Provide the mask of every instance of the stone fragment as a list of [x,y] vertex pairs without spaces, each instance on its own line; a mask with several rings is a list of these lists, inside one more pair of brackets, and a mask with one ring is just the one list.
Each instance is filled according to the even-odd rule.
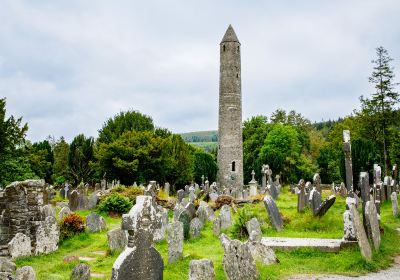
[[187,239],[189,238],[190,226],[191,218],[188,212],[188,211],[184,210],[180,215],[179,214],[178,221],[182,222],[183,226],[184,234],[184,238]]
[[283,222],[279,210],[276,205],[274,201],[270,195],[266,195],[264,199],[264,204],[267,210],[271,223],[276,230],[278,231],[282,230],[283,226]]
[[23,266],[25,267],[18,268],[16,271],[16,280],[35,280],[36,278],[35,272],[31,266]]
[[190,237],[192,238],[196,238],[200,237],[202,225],[200,219],[196,217],[197,218],[192,219],[190,223]]
[[370,245],[362,223],[360,219],[359,214],[355,206],[356,205],[351,204],[350,207],[350,211],[353,218],[353,225],[356,232],[358,243],[360,248],[361,254],[363,258],[369,261],[372,259],[372,253]]
[[334,203],[336,199],[337,198],[333,195],[331,195],[322,202],[320,206],[319,206],[315,215],[319,217],[321,217],[326,214],[326,213]]
[[127,233],[123,230],[119,228],[118,229],[114,229],[107,232],[107,236],[108,246],[111,251],[118,251],[122,250],[126,247],[128,242]]
[[66,207],[63,207],[60,211],[58,215],[58,219],[59,221],[63,221],[65,217],[72,213],[69,207],[68,206],[64,206]]
[[192,260],[189,265],[189,280],[214,280],[215,278],[214,268],[213,263],[211,260],[207,259],[203,259],[199,260]]
[[17,233],[14,237],[8,244],[8,250],[10,255],[13,259],[21,257],[30,256],[32,248],[31,247],[31,238],[22,233]]
[[372,239],[375,250],[379,250],[381,240],[380,233],[378,217],[377,211],[375,205],[372,201],[367,201],[365,205],[365,211],[366,223],[368,230],[371,234]]
[[168,262],[169,264],[174,262],[182,257],[183,249],[184,231],[182,222],[176,221],[168,225],[167,229],[168,237]]
[[252,256],[256,261],[260,262],[265,265],[267,265],[279,262],[274,251],[269,247],[262,243],[257,241],[249,241],[245,244],[248,246]]
[[87,216],[86,221],[87,230],[90,232],[94,233],[95,232],[99,232],[103,231],[107,229],[106,223],[104,218],[96,213],[92,212]]
[[396,192],[392,192],[391,197],[392,204],[392,208],[393,216],[396,217],[398,216],[399,212],[398,205],[397,194]]
[[45,219],[46,220],[41,222],[36,232],[36,246],[34,249],[34,255],[43,254],[47,254],[57,250],[58,249],[59,235],[60,234],[57,222],[55,218],[50,216]]
[[63,262],[66,264],[68,264],[74,262],[79,262],[79,257],[74,255],[68,255],[70,256],[66,256],[63,258]]
[[244,280],[242,279],[250,280],[259,278],[259,273],[257,269],[255,261],[253,257],[247,244],[244,244],[238,240],[230,240],[225,234],[221,234],[220,239],[222,245],[224,249],[223,265],[225,274],[228,280]]
[[46,205],[42,207],[42,212],[44,216],[44,218],[45,218],[50,216],[55,218],[56,220],[56,212],[54,208],[50,205]]
[[165,239],[165,235],[167,224],[168,226],[168,210],[164,208],[161,206],[157,206],[158,211],[157,212],[157,216],[158,218],[161,222],[160,227],[155,230],[154,237],[154,241],[157,242],[158,242]]
[[70,280],[90,280],[91,276],[90,268],[87,264],[81,263],[79,265],[75,266],[73,270],[71,275]]
[[221,208],[219,217],[220,217],[221,230],[224,230],[229,228],[232,226],[232,222],[231,207],[227,205],[223,205]]
[[98,192],[96,191],[94,192],[93,192],[89,199],[88,204],[88,209],[92,209],[96,208],[98,201]]
[[262,237],[262,234],[260,224],[257,218],[253,218],[246,223],[246,228],[249,235],[249,237],[251,240],[255,240],[260,241]]
[[16,269],[16,264],[9,259],[5,257],[0,257],[0,271],[3,272],[10,273],[14,273]]
[[349,241],[357,241],[357,238],[355,229],[353,223],[353,219],[350,211],[348,210],[346,210],[343,215],[344,223],[344,240]]
[[215,236],[219,236],[221,232],[221,221],[219,216],[217,217],[215,217],[213,221],[213,233]]

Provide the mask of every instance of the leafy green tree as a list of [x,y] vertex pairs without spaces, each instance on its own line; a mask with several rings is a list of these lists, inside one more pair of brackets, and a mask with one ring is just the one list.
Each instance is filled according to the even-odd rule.
[[79,184],[81,181],[86,182],[90,179],[94,172],[91,167],[91,163],[94,159],[94,150],[93,152],[94,141],[92,137],[85,137],[82,133],[74,138],[70,145],[68,155],[68,173],[70,177],[75,185]]
[[103,126],[99,131],[98,142],[105,143],[110,143],[115,140],[125,132],[130,131],[154,131],[155,128],[153,122],[152,118],[137,111],[128,111],[126,112],[121,112],[112,118],[108,119]]
[[215,158],[210,154],[199,149],[196,149],[195,153],[194,151],[194,179],[197,183],[202,181],[202,175],[206,178],[211,182],[212,182],[216,181],[216,177],[218,169],[218,167]]
[[45,140],[44,141],[35,143],[31,146],[27,146],[26,151],[27,149],[27,156],[28,156],[31,168],[38,177],[43,179],[47,182],[52,183],[53,168],[54,158],[53,152],[51,147],[49,141]]
[[372,74],[369,78],[369,82],[375,86],[375,93],[372,94],[371,98],[360,97],[362,108],[360,115],[369,119],[369,123],[373,124],[373,125],[377,131],[377,140],[382,144],[382,152],[385,174],[389,174],[390,159],[388,156],[388,139],[389,141],[388,128],[394,123],[395,111],[395,106],[399,101],[399,94],[395,90],[396,83],[394,81],[394,75],[393,68],[389,65],[392,60],[389,55],[387,50],[382,47],[378,47],[376,50],[377,59],[371,61],[374,65]]
[[65,182],[68,175],[68,160],[69,144],[65,141],[64,137],[60,137],[60,139],[59,140],[55,142],[53,150],[54,156],[53,173],[54,171],[53,176],[54,181],[58,184],[61,184]]
[[340,160],[340,156],[336,150],[331,145],[327,143],[320,149],[319,154],[317,158],[317,163],[319,168],[319,172],[321,179],[322,183],[333,183],[331,182],[339,183],[343,181],[340,171],[340,166],[341,162]]

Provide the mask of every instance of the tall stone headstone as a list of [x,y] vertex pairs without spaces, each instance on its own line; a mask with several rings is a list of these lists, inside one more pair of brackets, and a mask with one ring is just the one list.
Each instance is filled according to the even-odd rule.
[[397,194],[396,192],[392,192],[391,197],[392,204],[392,208],[393,216],[396,217],[399,215],[399,210],[398,205]]
[[223,205],[221,208],[220,212],[221,230],[224,230],[229,228],[232,226],[232,222],[231,207],[227,205]]
[[190,237],[192,238],[196,238],[200,237],[202,226],[202,224],[200,220],[196,217],[197,218],[192,219],[190,223]]
[[266,195],[264,199],[264,204],[267,210],[272,226],[278,231],[282,230],[283,228],[283,223],[280,212],[271,196],[270,195]]
[[365,207],[365,212],[366,222],[369,234],[367,235],[371,236],[375,250],[379,250],[381,240],[380,233],[377,211],[375,205],[372,201],[367,201]]
[[254,169],[252,172],[252,180],[249,182],[250,196],[256,196],[257,194],[257,184],[258,186],[257,182],[254,177],[255,175]]
[[46,217],[45,221],[42,221],[37,229],[36,234],[36,245],[34,249],[34,255],[44,254],[48,254],[58,249],[59,236],[60,234],[56,218],[50,216]]
[[348,130],[343,130],[343,148],[345,156],[345,162],[346,182],[346,187],[348,192],[353,191],[353,178],[352,163],[351,150],[350,131]]
[[174,262],[180,258],[182,257],[183,249],[184,231],[182,222],[176,221],[168,225],[167,229],[168,241],[168,262],[169,264]]
[[310,207],[314,216],[317,215],[318,210],[321,204],[322,200],[320,192],[318,191],[316,187],[314,187],[311,191],[309,197],[309,201]]
[[228,280],[241,280],[245,279],[250,280],[259,278],[259,273],[257,269],[255,261],[247,244],[244,244],[238,240],[232,240],[228,238],[225,234],[221,234],[220,239],[222,246],[224,249],[223,265],[225,274]]
[[79,194],[77,190],[73,190],[70,195],[69,200],[69,207],[71,211],[75,211],[78,210],[79,206]]
[[156,279],[159,280],[163,279],[163,269],[164,267],[163,260],[160,254],[152,245],[154,232],[159,226],[160,221],[158,220],[156,207],[155,209],[152,196],[138,196],[136,199],[136,204],[133,206],[128,214],[124,214],[122,218],[122,230],[128,230],[128,245],[114,263],[112,270],[112,280],[124,280],[137,279],[152,280]]
[[237,193],[241,193],[243,186],[243,154],[242,131],[241,73],[240,51],[241,45],[232,27],[233,26],[229,26],[220,44],[220,75],[219,98],[218,152],[218,175],[219,185],[231,188]]
[[125,249],[125,246],[126,248],[128,242],[127,233],[123,230],[119,228],[108,231],[107,233],[108,249],[109,247],[110,251],[117,251]]
[[32,248],[31,247],[31,241],[30,237],[22,233],[17,233],[14,237],[8,244],[8,250],[11,257],[11,258],[15,259],[16,258],[30,256]]
[[181,189],[177,191],[178,203],[181,203],[184,197],[184,190]]
[[298,212],[304,212],[305,209],[307,205],[307,199],[305,191],[305,183],[303,179],[302,178],[299,182],[298,187],[299,189],[297,194],[298,198],[298,208],[297,206]]
[[167,181],[164,186],[164,191],[167,197],[169,197],[170,191],[170,185]]
[[319,174],[317,172],[315,175],[314,173],[313,180],[313,188],[314,186],[321,195],[321,179]]
[[267,174],[266,170],[268,166],[264,164],[263,163],[261,170],[261,175],[262,177],[260,191],[263,195],[265,191],[266,190],[267,182]]
[[372,253],[370,245],[363,225],[361,221],[357,210],[354,204],[350,204],[350,212],[353,218],[353,225],[356,232],[358,243],[360,248],[361,254],[363,258],[369,261],[372,259]]
[[246,227],[249,237],[249,239],[259,241],[261,241],[262,235],[260,224],[257,218],[253,218],[246,223]]
[[86,219],[87,230],[90,232],[100,232],[106,230],[107,228],[106,222],[104,218],[96,213],[93,212],[89,214]]
[[199,260],[192,260],[189,265],[189,280],[214,280],[215,278],[214,268],[213,263],[211,260],[207,259],[203,259]]
[[190,231],[190,227],[191,217],[187,210],[185,210],[181,212],[178,218],[178,221],[182,222],[183,226],[184,234],[184,238],[187,239],[189,238]]

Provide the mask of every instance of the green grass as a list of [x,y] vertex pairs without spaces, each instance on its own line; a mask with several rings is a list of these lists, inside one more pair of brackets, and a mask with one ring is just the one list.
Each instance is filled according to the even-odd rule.
[[[385,202],[381,208],[381,221],[385,231],[379,252],[374,252],[373,260],[369,263],[363,260],[357,247],[348,248],[337,253],[323,253],[309,249],[290,252],[276,251],[280,263],[268,266],[258,265],[262,279],[281,279],[294,274],[334,273],[354,276],[385,268],[391,264],[393,256],[400,254],[400,235],[396,232],[396,228],[400,227],[400,218],[393,218],[390,202]],[[277,200],[277,204],[284,217],[285,224],[283,232],[276,232],[270,225],[267,213],[262,202],[251,206],[252,210],[263,222],[262,229],[264,236],[304,237],[324,238],[343,238],[343,212],[345,208],[345,202],[343,198],[338,197],[336,202],[323,218],[315,218],[307,211],[303,213],[296,213],[297,197],[288,192],[286,188]],[[90,266],[92,272],[105,274],[105,279],[110,279],[112,266],[119,253],[103,256],[96,255],[95,251],[107,251],[106,232],[91,234],[86,233],[74,237],[60,244],[58,251],[49,255],[25,258],[16,261],[17,266],[32,265],[39,279],[68,279],[71,272],[76,263],[64,264],[62,259],[66,256],[71,255],[94,257],[97,260],[87,262]],[[208,258],[213,261],[216,275],[216,279],[225,279],[222,265],[223,251],[218,238],[212,234],[212,225],[208,222],[202,232],[201,237],[194,240],[185,241],[182,259],[172,264],[167,264],[167,258],[168,246],[166,241],[154,245],[160,252],[164,260],[164,279],[187,279],[190,260],[195,259]],[[119,227],[120,219],[105,217],[109,228]],[[91,211],[79,211],[80,214],[87,216]],[[229,236],[234,237],[232,233],[226,232]],[[330,193],[326,192],[323,196],[325,197]]]

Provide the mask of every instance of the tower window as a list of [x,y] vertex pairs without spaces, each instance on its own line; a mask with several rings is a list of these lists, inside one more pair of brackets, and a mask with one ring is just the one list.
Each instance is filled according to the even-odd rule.
[[232,172],[235,172],[235,161],[233,161],[232,164]]
[[236,77],[239,78],[239,75],[237,74],[236,73]]
[[225,45],[223,45],[223,52],[225,52]]
[[240,52],[240,46],[238,46],[237,49],[238,52]]

